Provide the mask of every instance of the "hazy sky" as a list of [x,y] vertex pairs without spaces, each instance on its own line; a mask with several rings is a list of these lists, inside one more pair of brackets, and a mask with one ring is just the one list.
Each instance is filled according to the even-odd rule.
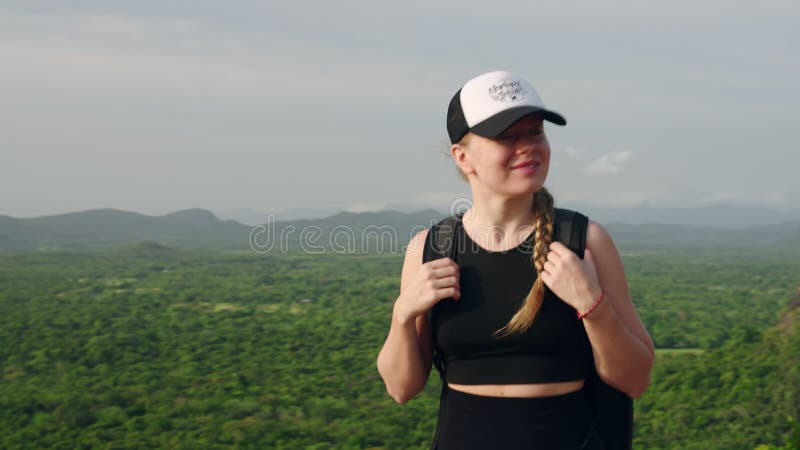
[[546,128],[554,154],[547,184],[562,207],[574,202],[613,206],[694,206],[724,203],[800,208],[800,150],[795,140],[800,114],[800,35],[796,26],[800,11],[797,1],[736,2],[614,1],[473,2],[469,1],[337,2],[95,1],[47,2],[25,0],[0,3],[0,214],[24,217],[106,207],[157,215],[194,206],[222,212],[246,208],[271,211],[296,207],[378,208],[384,203],[440,203],[470,193],[446,155],[445,109],[451,96],[470,77],[493,69],[513,70],[533,82],[546,104],[568,118],[568,126]]

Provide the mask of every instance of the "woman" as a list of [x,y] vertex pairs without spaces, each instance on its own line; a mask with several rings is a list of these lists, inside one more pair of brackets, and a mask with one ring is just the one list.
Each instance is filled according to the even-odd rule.
[[409,244],[402,272],[400,295],[394,305],[390,331],[376,362],[389,394],[401,405],[423,390],[432,368],[433,343],[426,312],[439,302],[435,342],[447,358],[448,401],[441,406],[437,444],[439,449],[516,448],[559,449],[604,448],[594,435],[583,388],[591,351],[600,378],[636,399],[646,390],[655,353],[652,340],[638,317],[631,300],[620,256],[609,234],[601,225],[589,220],[583,260],[553,237],[553,199],[544,187],[551,151],[543,129],[544,120],[564,126],[565,118],[545,107],[531,84],[509,72],[499,71],[480,75],[467,82],[450,101],[447,122],[453,160],[472,190],[473,204],[461,220],[466,248],[459,248],[459,264],[447,257],[422,264],[422,253],[428,230],[418,233]]

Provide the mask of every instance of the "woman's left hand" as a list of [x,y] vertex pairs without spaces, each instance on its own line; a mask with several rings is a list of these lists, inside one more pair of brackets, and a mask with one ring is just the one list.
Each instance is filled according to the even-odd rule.
[[574,252],[558,241],[554,241],[550,244],[546,262],[541,277],[546,286],[556,295],[579,312],[584,311],[591,307],[602,292],[590,249],[585,249],[584,258],[580,259]]

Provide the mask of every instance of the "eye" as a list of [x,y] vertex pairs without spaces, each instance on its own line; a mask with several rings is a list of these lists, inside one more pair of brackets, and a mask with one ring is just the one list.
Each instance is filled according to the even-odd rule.
[[504,133],[498,137],[499,138],[497,139],[505,144],[511,144],[515,142],[517,138],[516,135],[508,133],[508,134]]

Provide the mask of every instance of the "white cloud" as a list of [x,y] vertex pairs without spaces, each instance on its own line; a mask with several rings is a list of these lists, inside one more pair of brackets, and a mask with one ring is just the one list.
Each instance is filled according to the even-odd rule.
[[431,204],[447,204],[467,196],[464,192],[458,193],[435,192],[423,193],[407,198],[407,203],[428,205]]
[[598,158],[583,169],[584,172],[594,175],[615,175],[620,173],[623,169],[632,159],[632,151],[613,151]]
[[618,208],[628,208],[646,205],[663,207],[676,206],[676,202],[674,193],[668,189],[613,189],[611,190],[602,189],[593,191],[560,191],[555,193],[557,203],[567,206],[571,203],[592,204],[590,205]]
[[729,192],[718,192],[706,195],[701,197],[697,200],[699,204],[704,205],[729,204],[740,202],[747,199],[743,195],[739,193]]
[[783,189],[769,191],[744,193],[731,191],[710,193],[702,196],[697,199],[697,204],[701,206],[722,205],[766,206],[780,208],[788,208],[797,207],[793,205],[793,199],[796,199],[800,190]]
[[581,151],[573,147],[555,147],[554,151],[562,153],[564,153],[573,159],[577,159],[580,157]]
[[386,209],[387,205],[386,203],[357,203],[349,205],[345,208],[345,211],[356,213],[372,211],[380,211]]

